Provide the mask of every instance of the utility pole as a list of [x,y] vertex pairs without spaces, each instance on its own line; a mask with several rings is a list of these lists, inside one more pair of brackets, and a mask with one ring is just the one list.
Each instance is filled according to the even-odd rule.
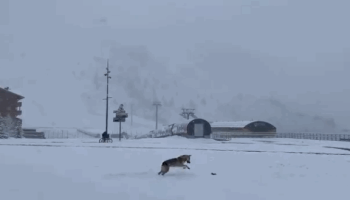
[[109,79],[110,79],[112,78],[108,75],[110,74],[109,67],[109,60],[107,60],[107,69],[106,67],[107,73],[103,75],[105,75],[107,80],[107,84],[106,99],[103,100],[106,100],[106,130],[105,130],[108,135],[108,108],[109,98],[112,98],[110,97],[109,96]]
[[155,107],[156,105],[156,130],[158,130],[158,106],[161,106],[161,103],[159,101],[155,101],[153,104]]
[[133,127],[133,106],[134,106],[132,102],[130,105],[131,122],[130,131],[130,135],[132,135]]
[[131,112],[130,111],[131,115],[131,128],[133,125],[133,106],[134,106],[132,102],[130,106]]

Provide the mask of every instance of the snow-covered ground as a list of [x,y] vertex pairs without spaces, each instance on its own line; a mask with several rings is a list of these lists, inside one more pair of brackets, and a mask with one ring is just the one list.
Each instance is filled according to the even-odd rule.
[[[58,200],[82,199],[86,200],[133,199],[146,200],[199,199],[203,200],[210,199],[242,199],[247,200],[264,199],[268,200],[323,199],[349,199],[348,187],[350,183],[350,151],[325,147],[331,147],[350,148],[350,143],[344,142],[318,141],[286,139],[234,139],[228,142],[221,142],[208,139],[189,139],[177,137],[131,140],[116,141],[111,144],[99,144],[97,139],[48,139],[44,140],[26,139],[16,139],[0,140],[0,191],[1,199],[12,200],[24,199],[29,200],[39,199]],[[173,169],[163,177],[156,175],[159,171],[161,162],[169,158],[175,157],[182,154],[192,154],[191,170]],[[216,177],[210,174],[215,171]]]

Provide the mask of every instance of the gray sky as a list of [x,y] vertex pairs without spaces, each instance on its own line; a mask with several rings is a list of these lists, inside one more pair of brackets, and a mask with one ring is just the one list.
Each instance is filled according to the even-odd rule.
[[[79,107],[79,112],[86,110],[86,105],[81,105],[81,94],[96,94],[92,80],[97,68],[103,73],[103,66],[95,61],[94,57],[110,57],[116,65],[135,65],[134,61],[126,60],[121,55],[130,51],[138,52],[153,62],[152,66],[134,68],[138,73],[152,71],[154,78],[161,82],[158,86],[152,86],[159,98],[174,99],[178,107],[196,99],[198,93],[209,102],[202,109],[210,113],[212,119],[225,118],[217,110],[218,102],[226,103],[239,94],[253,95],[258,99],[274,97],[287,105],[290,110],[298,110],[308,114],[332,118],[342,127],[350,129],[348,122],[350,115],[350,89],[348,77],[350,73],[350,27],[345,25],[350,17],[347,10],[350,5],[350,1],[304,0],[225,1],[213,0],[174,1],[166,0],[130,0],[126,1],[108,0],[82,0],[68,1],[38,0],[32,1],[20,0],[14,1],[0,0],[0,86],[10,85],[25,94],[28,103],[27,112],[37,110],[37,104],[41,104],[47,115],[63,116],[63,109],[70,110],[75,107]],[[180,96],[171,95],[166,92],[175,88],[173,80],[178,80]],[[139,99],[151,101],[154,95],[144,92]],[[150,75],[139,74],[124,81],[142,79]],[[67,108],[54,108],[58,101],[62,101]],[[113,53],[112,48],[119,48],[119,53]],[[126,94],[125,101],[130,101],[130,94]],[[211,93],[215,97],[213,101],[208,100]],[[81,77],[82,81],[77,81],[77,74]],[[252,118],[258,117],[251,111]],[[69,99],[61,99],[68,94]]]

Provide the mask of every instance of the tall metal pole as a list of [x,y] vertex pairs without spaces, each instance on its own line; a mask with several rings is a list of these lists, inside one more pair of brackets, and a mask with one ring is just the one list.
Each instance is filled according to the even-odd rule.
[[153,103],[154,106],[156,106],[156,130],[158,130],[158,106],[161,106],[161,103],[156,101],[156,102]]
[[130,106],[131,112],[131,126],[130,135],[132,135],[133,127],[133,104],[132,102]]
[[131,104],[131,128],[133,125],[133,104]]
[[156,107],[156,131],[158,128],[158,104]]
[[119,141],[121,141],[121,121],[119,121],[120,125],[119,123]]
[[106,100],[105,98],[106,102],[106,130],[105,130],[108,135],[108,108],[109,98],[112,98],[110,97],[109,96],[109,79],[112,78],[108,75],[110,74],[109,67],[109,60],[107,60],[107,73],[105,75],[107,79],[107,83]]

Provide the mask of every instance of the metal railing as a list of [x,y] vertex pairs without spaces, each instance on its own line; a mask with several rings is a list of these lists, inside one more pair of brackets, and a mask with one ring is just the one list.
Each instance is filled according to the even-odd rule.
[[256,133],[238,132],[233,133],[231,132],[215,132],[210,135],[210,138],[215,139],[225,139],[227,140],[233,138],[274,138],[276,135],[276,133]]
[[336,141],[350,141],[350,134],[335,134],[313,133],[255,133],[239,132],[235,133],[229,132],[216,132],[211,134],[211,138],[214,139],[221,139],[242,138],[279,138],[300,139],[319,140]]
[[85,133],[84,133],[77,131],[58,130],[57,130],[44,130],[45,138],[48,139],[72,139],[76,138],[76,139],[80,138],[84,138],[93,137],[89,135],[88,135]]
[[159,132],[154,132],[146,134],[140,136],[136,136],[135,139],[151,138],[161,138],[170,136],[175,135],[177,134],[171,134],[170,132],[162,131],[157,131]]
[[[46,139],[81,139],[96,138],[100,138],[102,137],[102,133],[98,133],[84,130],[80,129],[72,130],[62,130],[56,129],[58,130],[52,129],[48,129],[50,130],[43,130]],[[109,133],[111,138],[117,138],[119,137],[119,133]],[[122,138],[126,139],[130,139],[130,136],[127,135],[126,136],[125,133],[122,134]]]
[[276,138],[283,138],[302,139],[319,140],[336,141],[350,141],[350,134],[334,134],[312,133],[277,133],[276,136]]

